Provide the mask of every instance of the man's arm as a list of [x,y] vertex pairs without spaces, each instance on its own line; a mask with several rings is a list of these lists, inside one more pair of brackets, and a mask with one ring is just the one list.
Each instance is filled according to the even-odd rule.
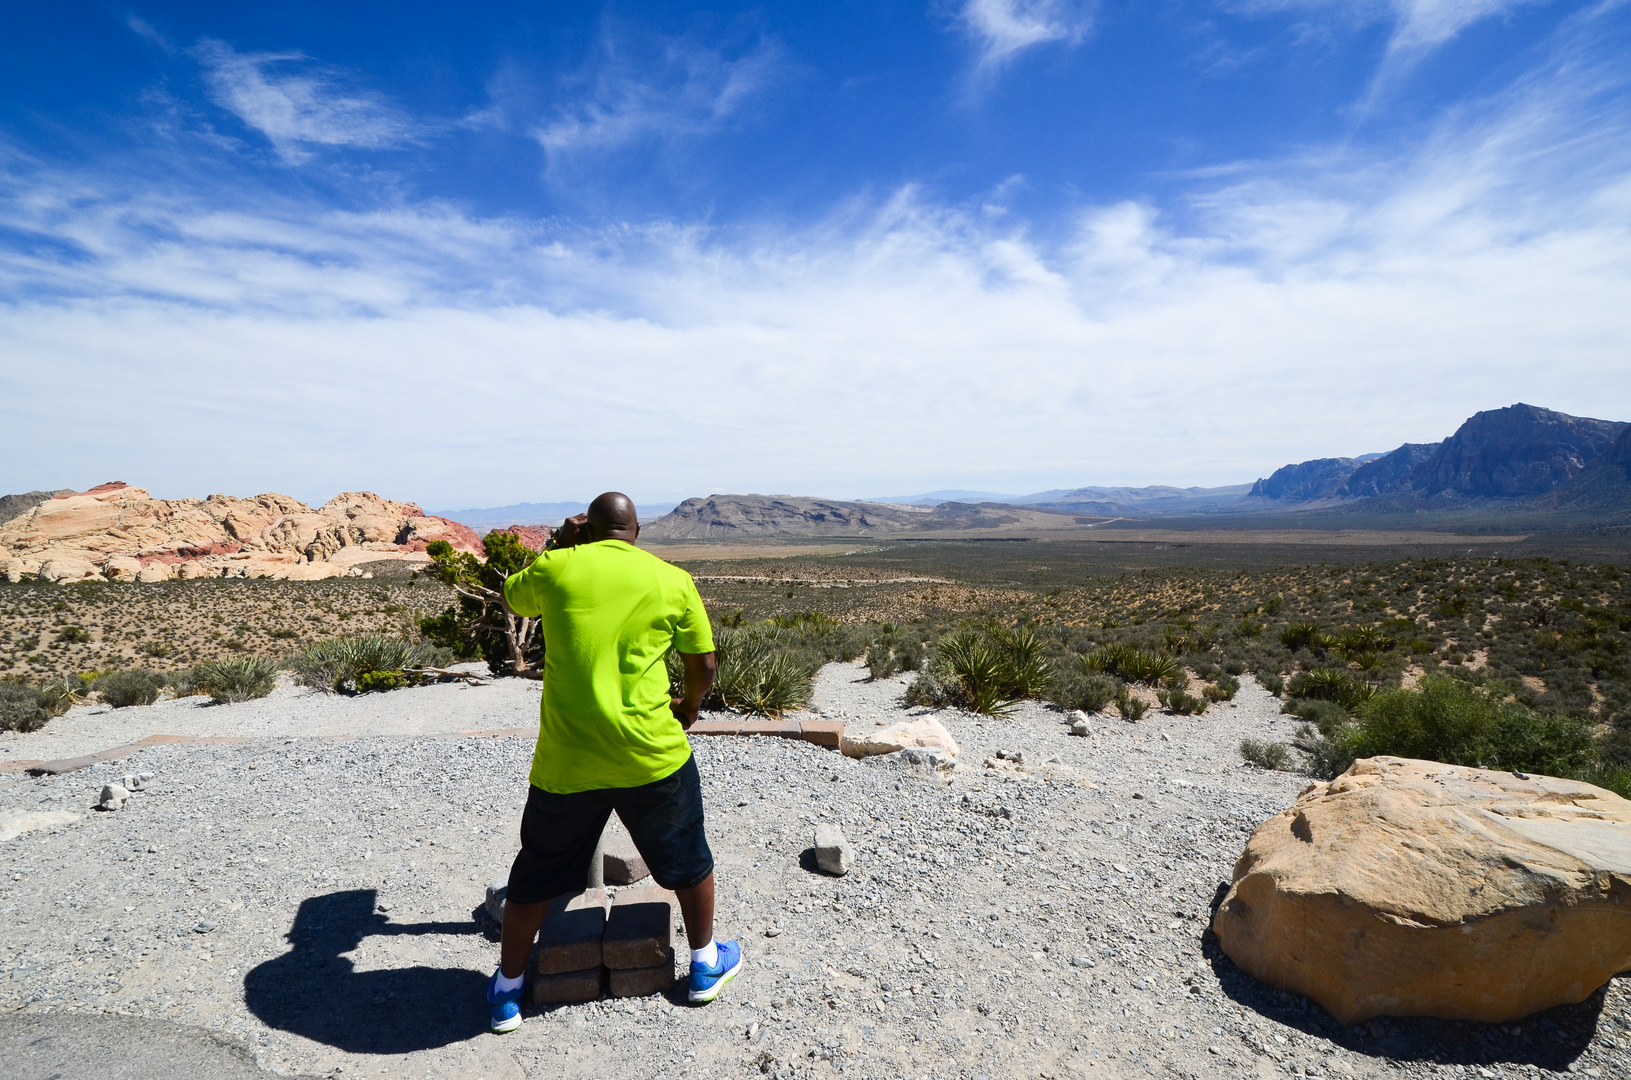
[[688,728],[696,722],[702,701],[714,683],[717,672],[716,654],[712,652],[694,654],[681,652],[680,656],[684,669],[684,696],[671,698],[671,708],[676,717],[680,719],[683,727]]

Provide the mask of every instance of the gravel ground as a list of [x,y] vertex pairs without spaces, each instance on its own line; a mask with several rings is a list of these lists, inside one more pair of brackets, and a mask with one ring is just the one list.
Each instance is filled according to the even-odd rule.
[[[474,918],[486,881],[503,874],[512,856],[532,740],[419,733],[520,726],[537,690],[506,679],[485,687],[430,687],[346,700],[288,690],[247,706],[166,705],[67,718],[60,751],[8,746],[14,759],[104,749],[132,730],[207,714],[208,733],[256,736],[245,744],[152,746],[129,758],[58,778],[0,781],[0,810],[65,810],[82,815],[0,844],[0,1008],[5,1014],[157,1017],[229,1037],[274,1073],[403,1077],[620,1076],[936,1077],[1529,1075],[1559,1069],[1594,1076],[1631,1076],[1631,980],[1620,979],[1585,1003],[1505,1026],[1402,1020],[1344,1029],[1307,1001],[1271,990],[1235,971],[1206,932],[1208,914],[1251,828],[1289,803],[1306,779],[1239,766],[1234,748],[1242,737],[1287,737],[1293,725],[1249,679],[1236,701],[1200,717],[1094,718],[1095,737],[1070,737],[1060,713],[1029,703],[1003,719],[940,713],[963,749],[951,778],[917,774],[891,759],[857,762],[807,744],[772,738],[696,738],[720,882],[719,934],[743,940],[748,966],[717,1004],[691,1010],[681,994],[531,1012],[518,1034],[488,1036],[480,991],[497,957],[491,928]],[[900,681],[865,683],[860,665],[829,665],[818,678],[815,705],[858,730],[901,717]],[[817,821],[838,821],[857,850],[856,867],[843,879],[818,874],[809,845]],[[105,781],[147,770],[155,779],[115,814],[88,811]]]

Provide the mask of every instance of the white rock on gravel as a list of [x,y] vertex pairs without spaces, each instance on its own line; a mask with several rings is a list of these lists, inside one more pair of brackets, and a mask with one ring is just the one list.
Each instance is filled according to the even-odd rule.
[[817,862],[823,872],[836,876],[846,875],[852,866],[854,854],[853,849],[838,826],[826,822],[815,828],[814,845]]

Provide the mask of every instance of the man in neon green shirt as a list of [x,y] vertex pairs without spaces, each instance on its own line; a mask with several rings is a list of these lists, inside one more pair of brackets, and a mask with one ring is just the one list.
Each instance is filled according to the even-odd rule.
[[[519,1026],[521,988],[527,962],[551,897],[581,891],[610,812],[617,811],[656,881],[678,897],[692,951],[688,998],[697,1003],[711,1001],[742,966],[739,944],[713,941],[714,890],[713,859],[705,834],[700,780],[685,731],[695,719],[716,672],[710,622],[690,575],[633,545],[640,527],[630,499],[610,491],[591,503],[587,514],[567,520],[550,549],[504,583],[504,603],[514,614],[539,617],[545,646],[540,727],[521,830],[521,850],[511,868],[504,916],[501,962],[488,987],[492,1031],[510,1031]],[[670,697],[666,658],[670,648],[680,653],[685,673],[683,696]]]

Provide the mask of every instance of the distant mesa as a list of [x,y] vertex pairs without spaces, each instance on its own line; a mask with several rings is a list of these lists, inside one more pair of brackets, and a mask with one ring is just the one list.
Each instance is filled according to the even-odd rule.
[[315,509],[287,496],[271,493],[245,498],[216,494],[204,499],[156,500],[144,489],[113,481],[82,492],[33,493],[7,497],[9,506],[33,503],[0,525],[0,574],[13,583],[27,577],[62,583],[99,580],[157,582],[174,578],[241,577],[312,580],[358,573],[361,564],[386,560],[427,562],[426,545],[442,539],[463,550],[481,551],[480,537],[466,525],[424,513],[416,504],[395,502],[367,492],[346,492]]
[[919,532],[1020,529],[1055,529],[1077,525],[1075,518],[1051,511],[1001,504],[973,504],[949,502],[933,507],[758,494],[752,495],[715,495],[685,500],[669,514],[643,528],[642,539],[663,540],[888,535]]

